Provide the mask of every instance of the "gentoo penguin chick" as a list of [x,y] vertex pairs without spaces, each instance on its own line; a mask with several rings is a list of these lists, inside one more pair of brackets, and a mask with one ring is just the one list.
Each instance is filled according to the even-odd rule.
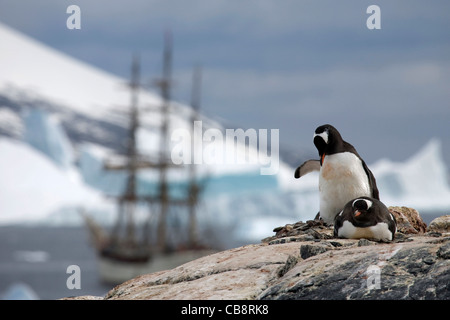
[[358,197],[368,196],[379,200],[379,193],[374,176],[356,150],[351,144],[343,140],[338,130],[331,125],[327,124],[318,127],[315,131],[313,141],[318,151],[320,158],[319,162],[320,166],[319,182],[320,200],[320,216],[325,223],[332,224],[336,215],[340,212],[347,202]]
[[372,239],[379,241],[391,241],[394,239],[396,231],[396,222],[395,217],[391,214],[386,206],[380,201],[376,199],[368,197],[361,197],[350,201],[346,204],[344,208],[336,217],[334,225],[334,236],[336,237],[357,239],[361,238]]

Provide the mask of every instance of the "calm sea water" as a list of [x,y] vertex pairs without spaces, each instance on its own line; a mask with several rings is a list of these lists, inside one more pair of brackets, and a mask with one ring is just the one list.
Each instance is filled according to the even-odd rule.
[[[6,294],[19,284],[24,285],[32,290],[39,299],[56,299],[73,296],[86,295],[104,296],[114,286],[101,283],[97,269],[97,262],[94,249],[90,246],[88,233],[85,227],[44,227],[2,226],[0,230],[0,299],[5,298]],[[66,272],[69,265],[76,265],[80,267],[81,275],[81,289],[68,289],[66,283],[68,278],[71,274]],[[433,219],[441,214],[430,213],[421,215],[427,224]]]
[[[24,284],[33,290],[39,299],[58,299],[63,297],[83,295],[92,295],[103,296],[113,287],[101,283],[97,270],[95,251],[90,245],[87,230],[82,227],[27,227],[9,226],[0,228],[0,298],[18,284]],[[79,265],[81,273],[81,289],[68,289],[66,283],[71,273],[66,273],[69,265]]]

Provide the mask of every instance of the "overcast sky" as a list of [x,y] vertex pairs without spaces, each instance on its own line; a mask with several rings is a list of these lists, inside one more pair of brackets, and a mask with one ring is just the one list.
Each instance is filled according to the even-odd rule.
[[[174,38],[174,77],[177,84],[172,95],[177,101],[190,101],[190,80],[193,67],[200,63],[203,68],[202,108],[206,114],[222,120],[234,127],[261,129],[280,129],[281,146],[316,154],[312,141],[313,130],[319,125],[330,123],[337,127],[348,142],[352,143],[369,164],[384,157],[400,161],[408,158],[433,137],[442,139],[446,162],[450,163],[450,1],[378,1],[372,1],[228,0],[80,0],[0,0],[0,21],[68,54],[119,76],[128,77],[131,57],[134,51],[141,54],[143,65],[142,73],[149,81],[160,74],[164,30],[171,30]],[[381,7],[381,30],[370,30],[366,27],[367,7],[373,4]],[[81,30],[67,30],[67,6],[77,4],[81,10]]]

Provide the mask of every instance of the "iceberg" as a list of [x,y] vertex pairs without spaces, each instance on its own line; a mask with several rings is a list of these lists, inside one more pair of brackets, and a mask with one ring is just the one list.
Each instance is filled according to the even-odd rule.
[[391,161],[387,159],[382,159],[370,166],[377,180],[377,184],[380,191],[380,199],[388,205],[399,205],[412,207],[419,211],[440,211],[448,213],[450,210],[450,189],[448,181],[448,171],[443,160],[442,143],[436,139],[432,139],[408,160],[401,163]]
[[28,284],[21,282],[17,282],[12,284],[6,289],[6,291],[1,294],[0,297],[1,300],[39,300],[39,296],[37,294]]
[[78,175],[78,171],[64,170],[53,162],[50,158],[26,143],[6,138],[0,138],[0,176],[2,177],[0,185],[0,224],[33,223],[40,223],[53,213],[63,208],[102,207],[105,202],[103,195],[98,191],[85,185],[80,179],[74,178],[74,173]]
[[47,156],[58,165],[65,169],[71,168],[74,160],[74,156],[72,146],[60,123],[55,116],[49,115],[45,111],[38,109],[31,109],[25,119],[25,126],[24,141]]
[[[288,185],[287,176],[291,176],[293,181],[293,169],[286,165],[280,166],[279,175],[261,175],[259,167],[251,165],[243,165],[233,171],[230,163],[209,165],[205,164],[198,166],[199,171],[198,182],[205,186],[197,214],[199,227],[206,229],[212,226],[216,229],[231,230],[232,237],[246,238],[250,235],[263,232],[270,233],[274,226],[274,221],[284,224],[301,219],[312,219],[317,212],[318,208],[318,196],[310,189],[318,186],[307,183],[307,187],[299,187],[304,192],[301,197],[290,189],[283,190],[283,185]],[[86,183],[91,187],[110,195],[117,195],[124,191],[126,175],[122,172],[104,170],[103,166],[104,160],[112,154],[104,148],[90,144],[85,144],[80,149],[80,157],[79,161],[80,173]],[[172,169],[168,174],[170,194],[172,198],[186,197],[188,189],[188,176],[185,170]],[[153,171],[141,170],[137,176],[137,194],[157,194],[158,175]],[[185,217],[177,217],[178,223],[182,224]],[[313,212],[315,213],[302,216],[302,212]],[[255,227],[264,230],[256,231],[251,231]]]

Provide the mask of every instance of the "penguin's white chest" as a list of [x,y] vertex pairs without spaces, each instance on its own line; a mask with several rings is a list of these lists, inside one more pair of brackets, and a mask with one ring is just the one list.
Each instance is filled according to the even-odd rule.
[[319,180],[320,202],[320,215],[325,222],[331,224],[334,222],[334,218],[343,208],[347,202],[361,196],[371,196],[371,191],[368,177],[363,167],[361,160],[355,155],[349,152],[344,152],[326,156],[320,170]]
[[373,226],[364,228],[356,227],[348,221],[344,221],[342,226],[338,232],[338,236],[340,237],[352,239],[361,239],[361,238],[378,240],[387,241],[393,241],[393,236],[391,231],[390,231],[387,223],[379,223]]

